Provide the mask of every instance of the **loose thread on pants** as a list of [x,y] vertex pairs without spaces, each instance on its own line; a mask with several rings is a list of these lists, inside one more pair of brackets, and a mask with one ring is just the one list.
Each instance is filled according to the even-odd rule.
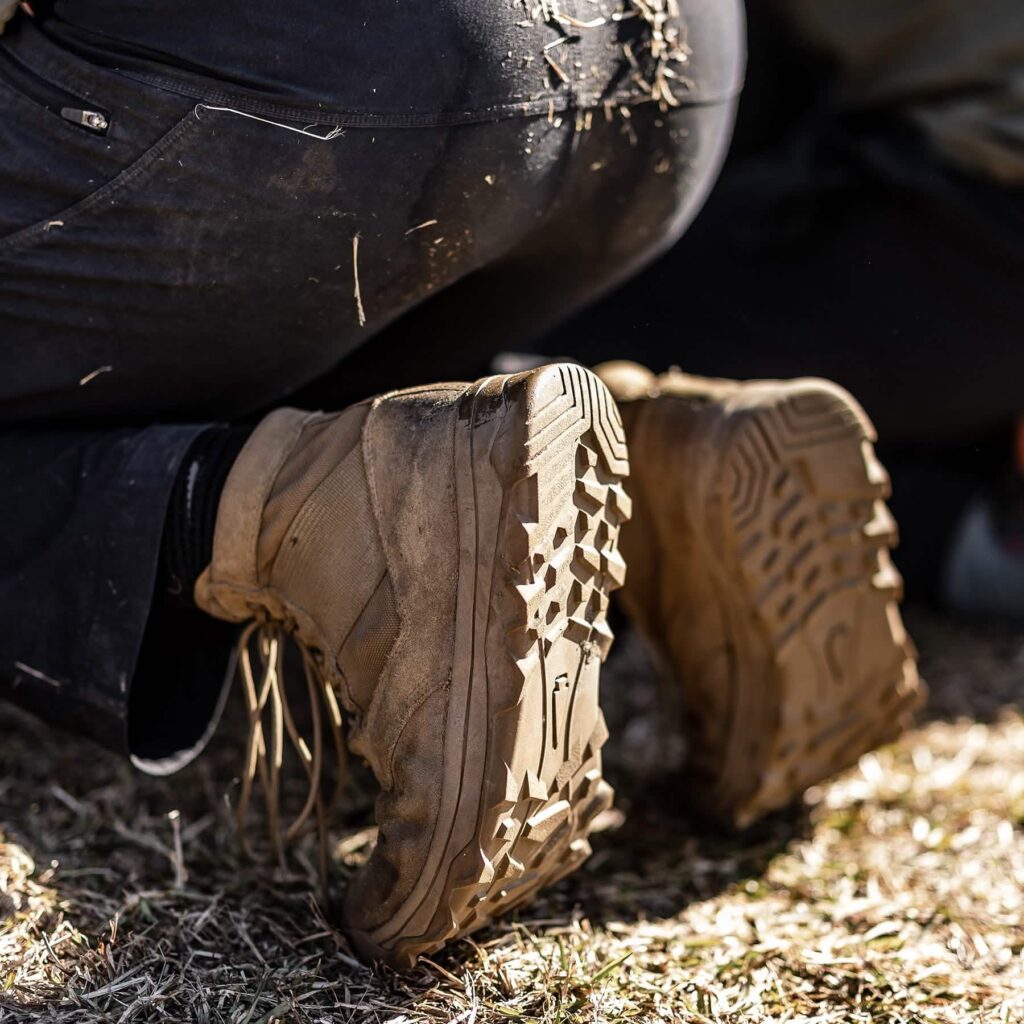
[[324,125],[312,124],[303,128],[299,128],[264,118],[256,115],[232,108],[216,106],[200,103],[195,108],[196,117],[199,118],[201,109],[217,112],[224,112],[236,115],[263,123],[319,141],[327,142],[344,136],[346,130],[340,126],[333,127],[325,134],[319,134],[311,130],[318,127],[326,128],[330,126]]

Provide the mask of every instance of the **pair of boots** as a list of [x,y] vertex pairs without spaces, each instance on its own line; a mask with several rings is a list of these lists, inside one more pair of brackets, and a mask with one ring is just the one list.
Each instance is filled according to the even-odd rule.
[[[219,505],[212,562],[195,586],[198,605],[217,617],[251,624],[243,639],[257,638],[262,670],[254,671],[247,642],[240,648],[254,722],[248,777],[261,773],[273,796],[287,730],[312,780],[309,802],[290,831],[323,805],[316,783],[325,754],[298,738],[279,686],[286,635],[302,649],[310,691],[340,738],[339,699],[348,715],[348,748],[368,763],[380,784],[377,845],[345,896],[345,927],[362,955],[400,967],[505,913],[579,866],[589,853],[588,831],[613,794],[602,775],[600,751],[607,735],[598,700],[598,676],[612,639],[607,620],[609,594],[620,586],[627,614],[670,656],[685,692],[693,785],[709,811],[732,823],[746,824],[898,733],[919,695],[912,651],[897,610],[900,581],[887,555],[896,531],[883,502],[889,481],[873,454],[871,424],[846,392],[821,380],[733,384],[672,374],[658,378],[634,364],[609,364],[593,374],[576,364],[390,393],[330,415],[281,408],[260,423],[232,469]],[[275,724],[264,730],[259,715],[276,702]]]

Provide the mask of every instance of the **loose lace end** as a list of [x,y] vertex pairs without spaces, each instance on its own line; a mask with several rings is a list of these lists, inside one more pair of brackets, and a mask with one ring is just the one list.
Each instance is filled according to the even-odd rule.
[[[327,812],[336,802],[347,779],[347,759],[340,709],[333,691],[309,648],[295,634],[288,634],[280,624],[257,620],[247,625],[241,632],[228,669],[229,677],[239,674],[248,710],[248,742],[236,817],[240,845],[249,858],[258,859],[249,840],[249,821],[256,780],[266,802],[270,848],[273,859],[283,866],[287,847],[313,822],[318,834],[320,881],[326,887],[328,851]],[[284,652],[289,639],[297,646],[302,658],[311,718],[310,742],[299,733],[289,704],[284,679]],[[308,792],[302,808],[288,825],[281,823],[281,779],[286,734],[308,777]],[[329,729],[338,763],[337,781],[329,800],[323,797],[324,746],[324,718]],[[258,662],[254,670],[253,650]]]

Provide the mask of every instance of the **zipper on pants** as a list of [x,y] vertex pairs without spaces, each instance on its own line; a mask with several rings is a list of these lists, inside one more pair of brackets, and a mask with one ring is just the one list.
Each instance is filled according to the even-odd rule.
[[87,105],[87,101],[51,83],[19,63],[0,47],[0,80],[6,83],[15,91],[68,122],[77,125],[94,134],[105,135],[110,125],[108,112]]

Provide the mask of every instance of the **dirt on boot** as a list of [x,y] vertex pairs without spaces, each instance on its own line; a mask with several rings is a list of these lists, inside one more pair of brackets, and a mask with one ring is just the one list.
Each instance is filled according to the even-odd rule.
[[[625,578],[616,538],[630,508],[621,483],[628,469],[622,426],[613,400],[597,378],[578,366],[551,366],[522,374],[394,392],[333,415],[279,409],[260,423],[232,469],[219,506],[212,563],[196,585],[197,602],[213,616],[256,624],[265,651],[287,634],[303,649],[309,685],[339,699],[350,714],[349,747],[369,764],[380,784],[377,847],[346,892],[346,933],[364,956],[401,967],[519,905],[578,866],[589,854],[590,823],[611,803],[611,791],[601,776],[600,749],[607,735],[598,703],[598,675],[612,639],[606,619],[609,592]],[[249,773],[270,779],[272,801],[284,734],[293,732],[286,705],[266,729],[259,721],[283,668],[275,646],[259,682],[247,675],[253,721]],[[324,753],[297,743],[313,784],[306,812],[319,801],[315,775]]]

